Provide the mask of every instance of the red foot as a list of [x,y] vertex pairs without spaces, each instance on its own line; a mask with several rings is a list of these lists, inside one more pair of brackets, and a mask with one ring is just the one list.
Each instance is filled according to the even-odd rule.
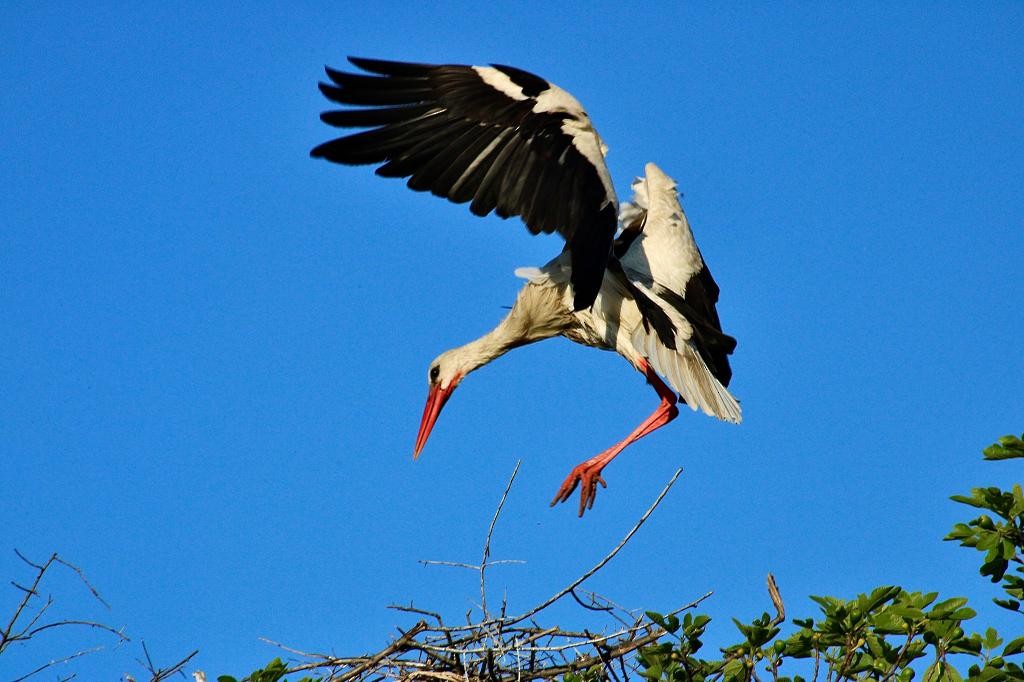
[[656,374],[646,360],[640,359],[636,367],[641,371],[658,394],[661,402],[656,410],[648,417],[624,440],[600,454],[576,466],[562,484],[551,503],[551,506],[569,499],[578,486],[581,486],[579,516],[582,517],[585,511],[593,506],[599,484],[603,487],[608,487],[600,474],[603,468],[617,456],[625,447],[671,421],[678,415],[676,395]]
[[568,501],[571,496],[578,486],[581,486],[579,509],[578,516],[582,517],[585,511],[592,508],[596,497],[598,483],[603,487],[608,486],[600,474],[606,462],[597,461],[601,456],[575,466],[559,489],[549,506]]

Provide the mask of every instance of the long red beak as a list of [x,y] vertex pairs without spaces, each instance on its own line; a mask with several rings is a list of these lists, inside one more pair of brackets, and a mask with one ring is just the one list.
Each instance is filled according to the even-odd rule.
[[454,379],[445,390],[436,385],[430,387],[426,404],[424,410],[413,453],[414,459],[418,458],[442,409],[450,397],[457,385],[458,381]]

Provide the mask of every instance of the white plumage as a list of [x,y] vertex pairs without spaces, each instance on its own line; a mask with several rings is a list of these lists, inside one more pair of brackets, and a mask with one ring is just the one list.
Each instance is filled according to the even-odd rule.
[[[684,298],[688,283],[705,267],[679,200],[675,182],[652,162],[645,165],[645,177],[635,180],[633,202],[624,205],[620,214],[625,224],[640,221],[644,228],[618,260],[629,282],[640,289],[669,317],[676,332],[676,348],[668,347],[652,327],[646,324],[635,299],[612,272],[607,272],[594,305],[590,308],[572,313],[579,328],[560,333],[587,345],[616,351],[642,372],[642,360],[650,362],[692,409],[734,423],[741,422],[741,410],[737,401],[711,372],[693,342],[693,328],[689,321],[663,297],[666,289]],[[560,288],[563,306],[571,309],[570,267],[563,253],[542,268],[519,268],[515,273],[536,286],[553,286]]]

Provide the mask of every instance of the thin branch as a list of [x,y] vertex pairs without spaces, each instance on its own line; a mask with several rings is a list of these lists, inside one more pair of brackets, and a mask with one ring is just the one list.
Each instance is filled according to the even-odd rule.
[[492,518],[486,536],[481,562],[479,568],[481,603],[481,607],[484,619],[487,620],[490,616],[487,608],[485,580],[485,573],[490,555],[490,548],[492,535],[498,519],[511,488],[521,465],[522,460],[518,460],[510,477]]
[[195,650],[189,654],[178,662],[168,668],[155,671],[151,682],[161,682],[175,674],[181,672],[185,665],[195,656],[200,652]]
[[417,562],[425,566],[441,566],[463,568],[479,571],[483,568],[496,565],[509,564],[523,564],[528,563],[524,560],[511,559],[491,561],[482,566],[480,565],[461,562],[434,560],[421,560]]
[[271,639],[261,636],[258,639],[268,644],[272,645],[290,653],[291,653],[308,658],[319,658],[325,660],[331,660],[332,657],[322,654],[307,652],[293,648]]
[[919,633],[917,627],[912,627],[908,633],[906,640],[898,651],[897,655],[890,669],[880,682],[888,682],[888,680],[894,679],[898,668],[904,655],[908,650],[914,639]]
[[593,599],[591,604],[586,603],[577,595],[575,590],[571,590],[569,593],[580,606],[588,610],[606,612],[610,612],[614,610],[614,606],[597,606]]
[[148,649],[144,640],[142,640],[141,644],[146,660],[145,667],[152,675],[156,676],[156,671],[150,655]]
[[56,557],[56,553],[55,552],[44,565],[40,565],[33,562],[26,557],[16,548],[13,549],[15,553],[23,562],[36,569],[44,572],[48,566]]
[[111,633],[118,637],[122,643],[131,640],[123,632],[101,623],[79,620],[63,620],[53,622],[36,628],[28,632],[22,639],[28,639],[38,633],[51,628],[72,625],[80,625],[103,630]]
[[373,668],[379,662],[394,653],[401,650],[421,632],[426,626],[425,622],[421,621],[415,625],[401,637],[383,650],[370,658],[364,663],[348,671],[337,678],[338,682],[342,682],[356,677],[362,673]]
[[629,626],[629,622],[623,617],[616,613],[616,609],[626,616],[636,624],[642,620],[642,615],[638,618],[634,612],[629,610],[610,599],[593,591],[583,591],[589,593],[592,603],[596,605],[600,601],[613,608],[607,612],[623,626]]
[[182,670],[187,663],[195,656],[199,653],[198,649],[192,652],[179,661],[168,668],[158,669],[153,662],[147,647],[144,641],[142,641],[142,647],[146,660],[143,664],[151,676],[150,682],[161,682],[178,673],[184,674]]
[[0,634],[0,650],[1,652],[12,639],[11,634],[15,625],[26,607],[33,596],[37,594],[37,589],[44,575],[57,556],[54,552],[49,559],[41,566],[29,560],[16,549],[14,553],[26,563],[36,569],[37,573],[31,586],[28,590],[23,589],[26,593],[16,608],[12,617],[8,624]]
[[439,626],[443,627],[443,622],[442,617],[438,613],[414,607],[410,602],[410,606],[399,605],[393,604],[388,606],[387,608],[400,611],[414,613],[421,615],[424,615],[432,617],[438,621]]
[[94,597],[109,610],[111,607],[102,597],[96,588],[87,579],[83,570],[77,566],[65,560],[54,554],[54,560],[76,572],[81,580],[86,586]]
[[592,568],[571,584],[536,607],[517,617],[510,619],[509,623],[516,623],[528,618],[551,605],[573,590],[606,565],[626,544],[645,522],[662,501],[682,472],[679,467],[651,505],[632,528],[614,548]]
[[9,640],[13,641],[21,639],[26,639],[31,636],[31,634],[27,634],[36,624],[53,604],[54,602],[52,596],[48,596],[46,603],[41,606],[36,613],[20,632],[14,635],[9,636]]
[[63,664],[82,656],[102,650],[102,646],[80,651],[60,659],[55,659],[20,677],[11,681],[13,682],[22,682],[30,677],[51,667]]
[[559,632],[559,628],[557,626],[536,632],[526,639],[522,644],[525,650],[533,650],[530,648],[525,646],[543,637],[558,633],[559,634],[565,634]]

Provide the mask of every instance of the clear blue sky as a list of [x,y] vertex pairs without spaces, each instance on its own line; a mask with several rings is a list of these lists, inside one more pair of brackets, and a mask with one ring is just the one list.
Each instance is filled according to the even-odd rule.
[[[783,3],[725,6],[697,3],[519,5],[331,2],[320,4],[119,4],[86,11],[73,4],[6,6],[0,28],[0,380],[1,578],[25,579],[13,547],[39,559],[55,551],[82,566],[113,607],[108,613],[85,599],[69,575],[52,584],[62,614],[123,625],[136,642],[82,659],[78,679],[107,679],[138,670],[139,638],[163,664],[199,647],[195,666],[213,674],[244,673],[278,654],[259,635],[307,649],[352,653],[381,646],[405,619],[384,607],[409,600],[457,617],[478,599],[473,573],[418,565],[420,558],[476,562],[493,507],[517,459],[525,462],[494,541],[494,556],[529,562],[492,571],[494,595],[506,591],[513,609],[531,606],[582,573],[619,540],[679,465],[685,474],[646,528],[590,586],[629,607],[669,609],[713,589],[714,642],[733,636],[728,616],[752,617],[768,606],[763,576],[775,572],[792,616],[816,612],[806,594],[853,594],[886,582],[970,596],[985,617],[998,618],[971,554],[939,540],[953,522],[970,514],[945,498],[970,486],[1022,479],[1019,467],[981,463],[979,450],[1001,434],[1024,431],[1024,201],[1023,5],[1016,3]],[[621,439],[656,405],[655,395],[619,357],[554,340],[518,350],[469,378],[448,405],[420,461],[410,460],[431,358],[490,329],[518,290],[513,268],[543,263],[561,248],[557,238],[531,239],[517,223],[486,219],[372,174],[308,159],[308,150],[331,133],[316,117],[326,105],[315,88],[324,64],[342,65],[347,54],[422,61],[514,64],[556,81],[583,101],[610,148],[609,163],[620,196],[650,159],[678,180],[695,234],[722,289],[722,323],[738,340],[733,387],[746,417],[739,428],[690,413],[629,450],[605,472],[609,485],[586,518],[546,505],[572,465]],[[0,664],[0,678],[99,637],[61,632]],[[0,590],[0,613],[7,614],[19,593]]]

